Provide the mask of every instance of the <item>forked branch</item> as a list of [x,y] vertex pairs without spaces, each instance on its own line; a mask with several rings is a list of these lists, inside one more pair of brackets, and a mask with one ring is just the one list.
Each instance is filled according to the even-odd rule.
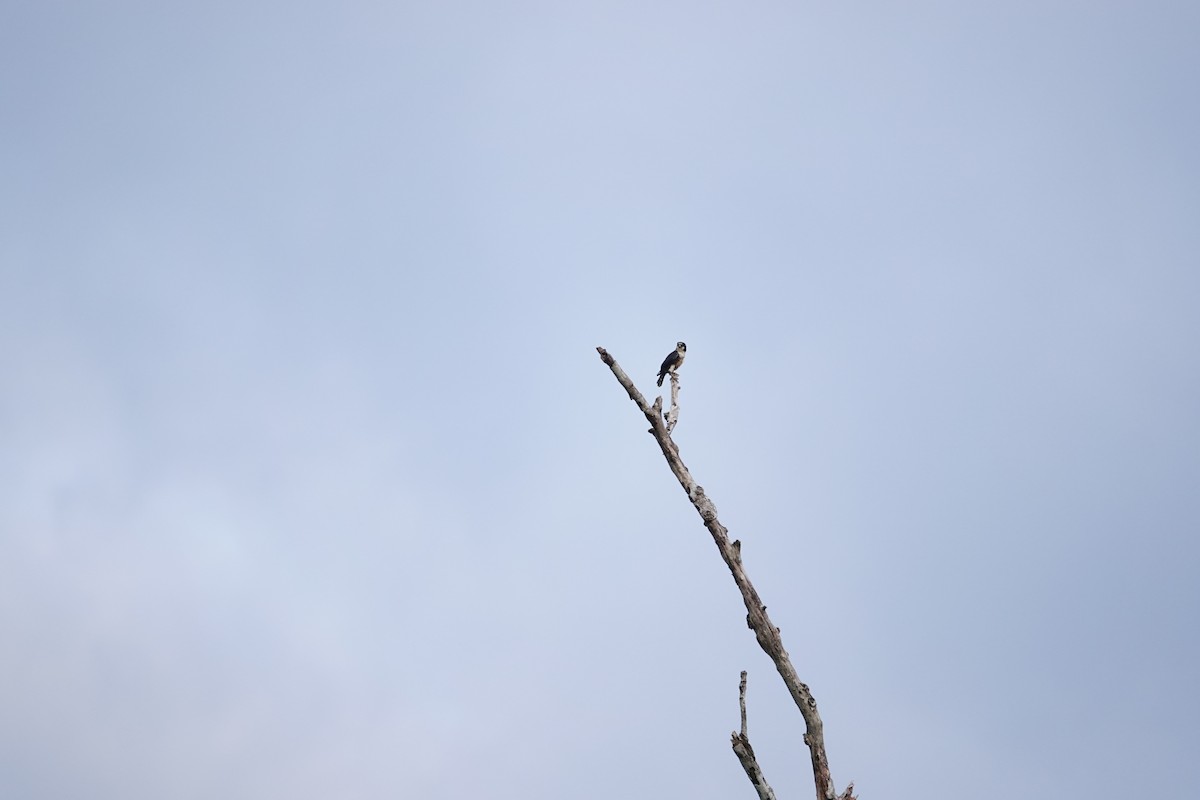
[[761,800],[776,800],[774,792],[767,782],[757,761],[748,737],[747,726],[746,700],[747,672],[742,670],[739,687],[739,702],[741,722],[741,730],[732,734],[732,748],[758,795]]
[[779,628],[775,627],[766,612],[766,606],[749,580],[742,565],[740,541],[730,542],[727,529],[720,523],[715,506],[681,460],[678,447],[673,441],[662,414],[661,397],[651,406],[616,361],[603,347],[597,347],[598,354],[650,423],[649,433],[655,438],[668,464],[710,533],[742,596],[747,612],[747,624],[754,633],[760,646],[772,660],[805,721],[806,729],[804,740],[809,749],[818,800],[853,800],[852,785],[839,795],[833,787],[823,736],[823,724],[817,710],[817,704],[807,685],[800,680],[783,645]]

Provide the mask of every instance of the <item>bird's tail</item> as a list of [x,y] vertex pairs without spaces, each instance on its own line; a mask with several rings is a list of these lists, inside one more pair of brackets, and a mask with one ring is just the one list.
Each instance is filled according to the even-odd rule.
[[664,379],[665,373],[660,373],[658,376],[657,382],[657,386],[661,387]]

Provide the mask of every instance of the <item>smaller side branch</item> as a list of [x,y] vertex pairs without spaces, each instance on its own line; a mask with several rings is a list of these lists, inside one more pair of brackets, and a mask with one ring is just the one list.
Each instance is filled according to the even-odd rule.
[[739,685],[739,701],[741,725],[741,730],[732,734],[732,748],[757,793],[760,800],[775,800],[775,794],[767,782],[763,773],[757,761],[748,737],[746,703],[747,672],[742,670]]
[[679,390],[680,386],[678,376],[676,372],[670,372],[669,376],[671,384],[671,406],[669,411],[666,416],[666,430],[669,435],[672,432],[678,421],[679,413]]
[[740,718],[741,723],[740,734],[743,739],[748,739],[747,728],[746,694],[747,682],[747,671],[743,670],[740,675],[739,690],[739,696]]

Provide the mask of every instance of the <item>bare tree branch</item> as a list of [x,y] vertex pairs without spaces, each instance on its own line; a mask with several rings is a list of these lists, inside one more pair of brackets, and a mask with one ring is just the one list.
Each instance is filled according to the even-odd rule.
[[666,416],[666,431],[668,435],[672,432],[678,421],[679,413],[679,390],[680,386],[677,372],[673,371],[668,373],[671,385],[671,407]]
[[653,435],[670,467],[710,533],[742,596],[747,612],[747,624],[754,632],[759,645],[772,660],[805,721],[806,729],[804,740],[809,749],[818,800],[853,800],[849,791],[840,795],[834,789],[825,748],[822,722],[817,709],[817,704],[807,685],[801,681],[782,642],[779,628],[775,627],[766,612],[766,607],[747,576],[742,564],[739,542],[730,542],[727,529],[720,523],[715,506],[681,460],[678,447],[672,440],[662,417],[661,396],[651,407],[625,372],[603,347],[597,347],[598,354],[650,423],[649,433]]
[[747,715],[745,698],[747,685],[747,671],[743,670],[740,675],[739,690],[739,698],[740,718],[741,724],[740,731],[742,738],[747,738],[748,734],[747,725]]
[[761,800],[776,800],[774,792],[767,782],[757,761],[747,733],[747,718],[745,697],[747,682],[747,672],[742,670],[739,686],[739,701],[741,721],[741,730],[732,734],[732,748],[758,795]]

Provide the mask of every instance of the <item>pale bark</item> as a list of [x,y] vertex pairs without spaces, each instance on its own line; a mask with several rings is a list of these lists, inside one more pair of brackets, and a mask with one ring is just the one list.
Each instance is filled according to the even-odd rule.
[[768,784],[756,758],[748,737],[746,703],[747,672],[742,670],[739,687],[739,701],[741,724],[740,733],[736,732],[732,734],[732,748],[758,795],[761,800],[776,800],[774,792]]
[[680,385],[677,371],[668,372],[671,386],[671,406],[666,415],[666,429],[667,435],[671,433],[677,424],[679,415],[679,393]]
[[742,596],[747,612],[747,624],[754,632],[760,646],[772,660],[805,721],[806,729],[804,740],[809,750],[818,800],[852,800],[851,786],[841,795],[834,789],[825,748],[822,722],[817,710],[817,704],[807,685],[801,681],[782,642],[779,628],[775,627],[766,612],[766,607],[747,576],[742,564],[740,541],[730,542],[727,529],[720,523],[715,505],[693,478],[681,459],[678,446],[674,443],[663,417],[661,395],[650,405],[625,372],[603,347],[597,347],[598,354],[650,423],[649,433],[655,438],[668,464],[710,533]]

